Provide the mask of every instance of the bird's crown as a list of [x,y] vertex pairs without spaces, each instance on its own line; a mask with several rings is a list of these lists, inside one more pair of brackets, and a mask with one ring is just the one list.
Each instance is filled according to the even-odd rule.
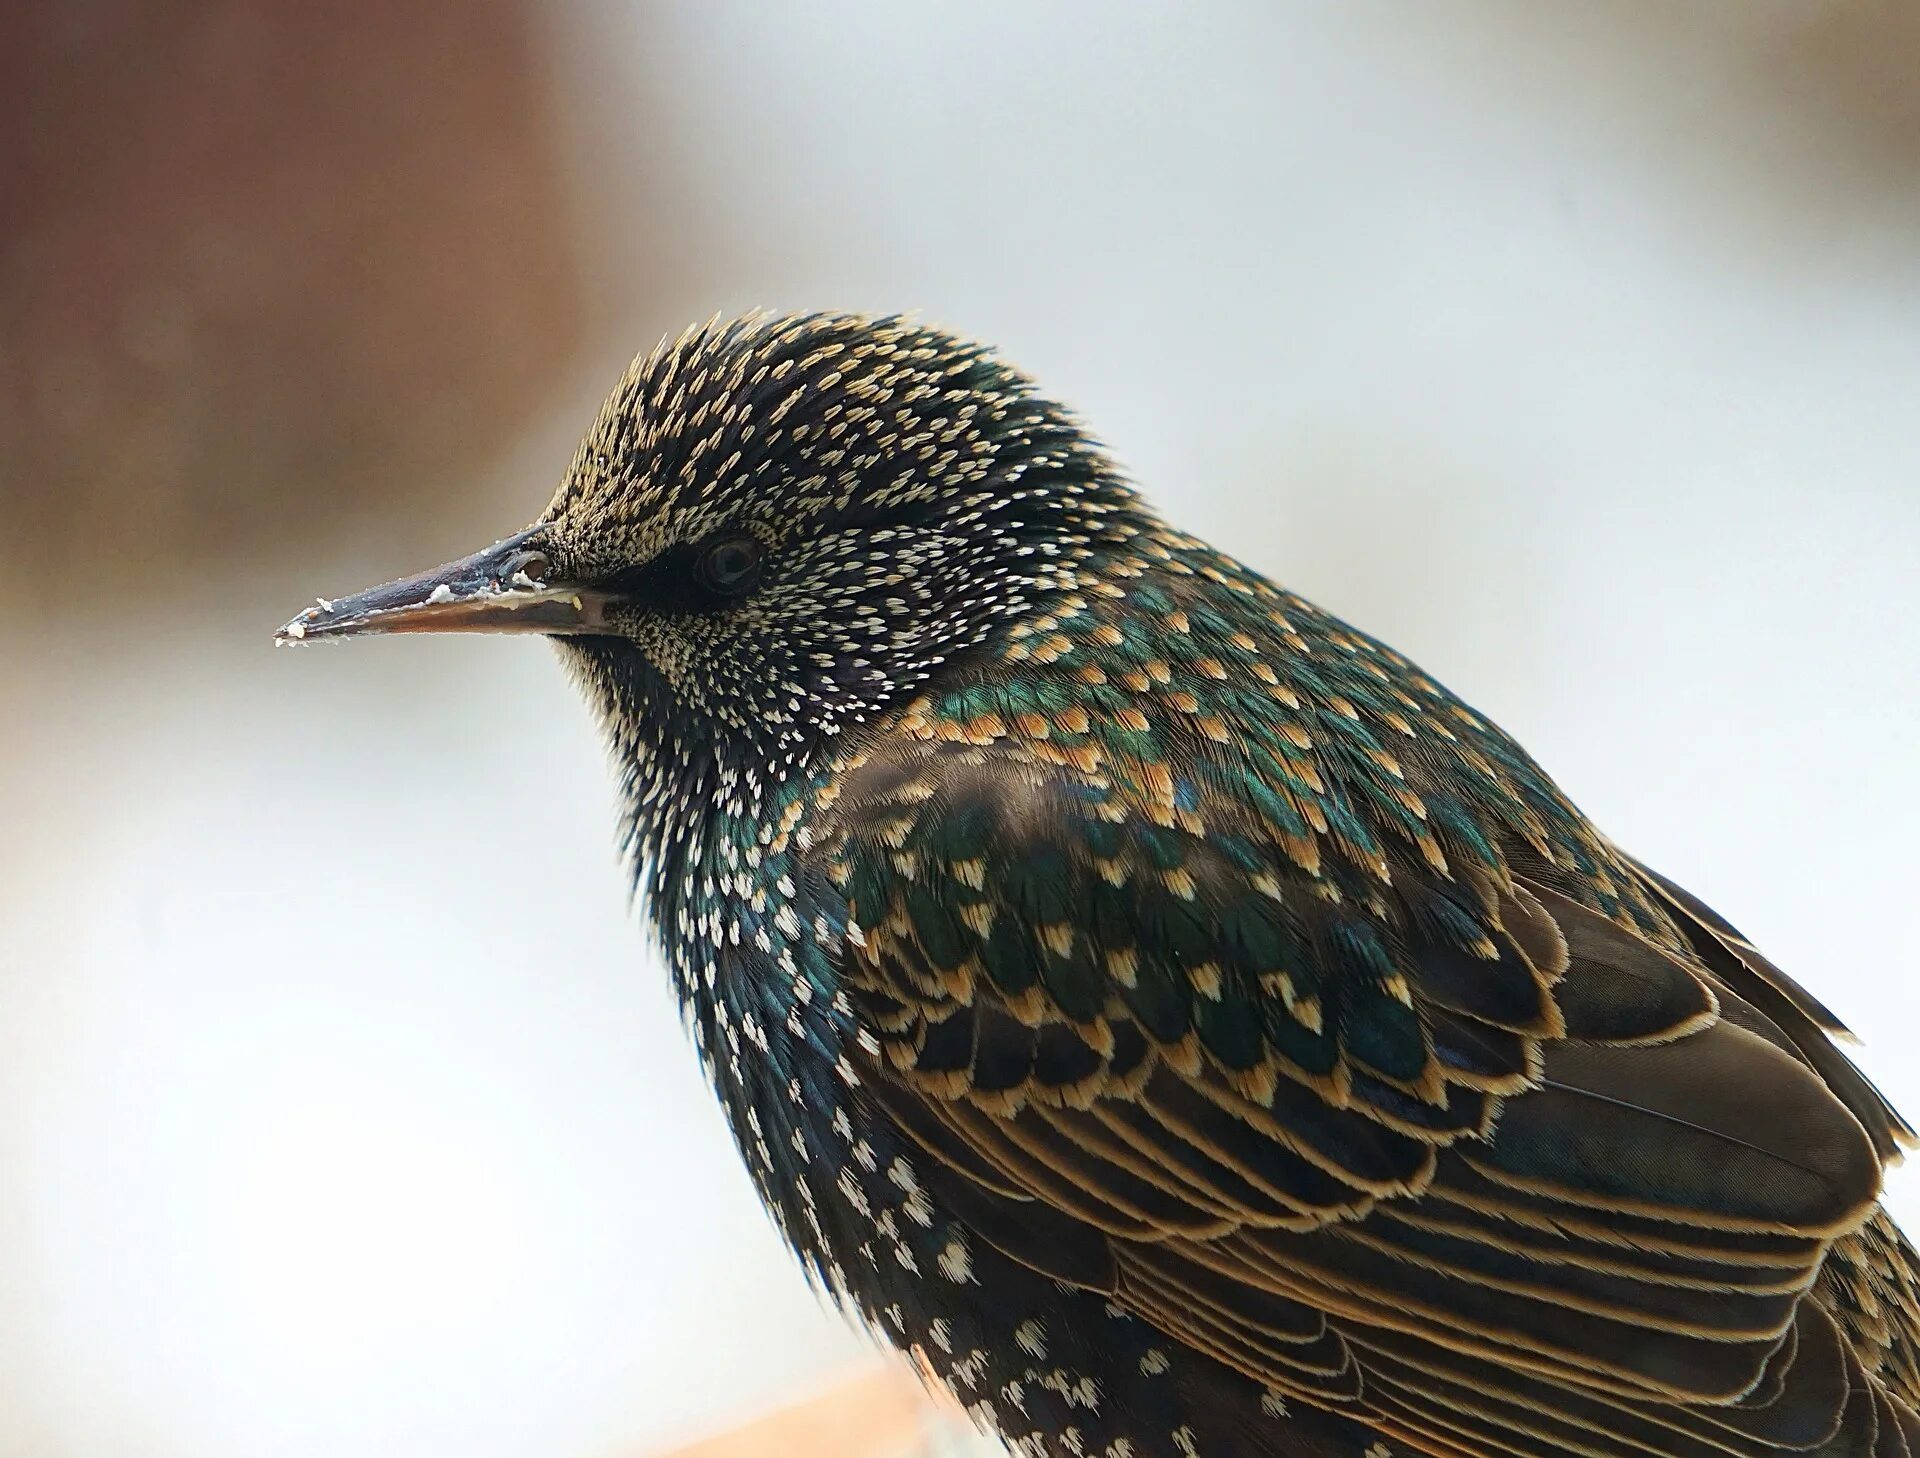
[[695,327],[636,360],[606,402],[542,519],[571,576],[607,574],[721,533],[749,532],[769,554],[827,533],[935,527],[964,532],[990,518],[1007,527],[1022,501],[1039,507],[1111,478],[1112,470],[1072,418],[987,347],[901,317],[751,314]]

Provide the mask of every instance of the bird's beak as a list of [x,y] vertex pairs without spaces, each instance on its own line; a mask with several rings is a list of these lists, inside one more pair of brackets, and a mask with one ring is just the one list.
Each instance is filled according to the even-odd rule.
[[400,632],[481,632],[577,634],[603,632],[607,596],[582,585],[549,580],[548,558],[538,545],[538,528],[531,528],[468,557],[337,600],[321,599],[278,630],[276,643]]

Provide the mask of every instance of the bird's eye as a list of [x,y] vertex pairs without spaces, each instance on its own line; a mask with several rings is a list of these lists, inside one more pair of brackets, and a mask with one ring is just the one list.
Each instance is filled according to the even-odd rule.
[[761,562],[761,546],[755,537],[743,535],[720,540],[709,546],[701,556],[698,569],[701,582],[712,591],[727,596],[738,596],[750,590],[757,580]]

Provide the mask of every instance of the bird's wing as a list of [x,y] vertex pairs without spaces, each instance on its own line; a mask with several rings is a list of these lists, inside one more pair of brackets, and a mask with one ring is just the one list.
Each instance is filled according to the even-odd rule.
[[[1151,766],[1127,784],[986,736],[897,734],[875,746],[844,781],[816,854],[845,896],[853,926],[842,976],[869,1038],[866,1095],[928,1152],[938,1194],[990,1244],[1056,1279],[1102,1291],[1188,1346],[1268,1383],[1282,1396],[1357,1412],[1430,1454],[1711,1455],[1858,1450],[1859,1434],[1881,1432],[1892,1454],[1913,1418],[1877,1387],[1811,1292],[1831,1242],[1856,1230],[1876,1206],[1884,1145],[1904,1129],[1869,1089],[1833,1086],[1839,1057],[1784,974],[1754,971],[1724,939],[1722,976],[1672,934],[1665,944],[1582,902],[1564,871],[1519,845],[1482,856],[1381,857],[1373,875],[1321,875],[1275,831],[1278,811],[1235,825],[1181,814],[1178,784],[1154,794]],[[1247,775],[1231,788],[1243,800],[1282,791]],[[1689,913],[1696,935],[1731,935]],[[1201,771],[1236,773],[1224,756]]]

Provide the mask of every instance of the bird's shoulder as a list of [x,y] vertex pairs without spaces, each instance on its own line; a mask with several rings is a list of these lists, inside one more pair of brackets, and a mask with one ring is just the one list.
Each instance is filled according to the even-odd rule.
[[[1585,1014],[1652,1037],[1712,1016],[1713,994],[1663,903],[1511,740],[1400,655],[1222,555],[1166,530],[1073,579],[979,658],[852,745],[815,808],[816,860],[844,895],[857,948],[848,971],[888,1056],[901,1072],[1007,1109],[1030,1097],[1078,1102],[1139,1087],[1162,1066],[1265,1108],[1301,1089],[1338,1110],[1353,1107],[1425,1144],[1485,1129],[1498,1096],[1524,1088],[1536,1070],[1539,1040],[1565,1034],[1567,1013],[1553,993],[1569,961],[1561,919],[1572,916],[1647,952],[1663,995]],[[1417,1151],[1397,1178],[1418,1178]]]

